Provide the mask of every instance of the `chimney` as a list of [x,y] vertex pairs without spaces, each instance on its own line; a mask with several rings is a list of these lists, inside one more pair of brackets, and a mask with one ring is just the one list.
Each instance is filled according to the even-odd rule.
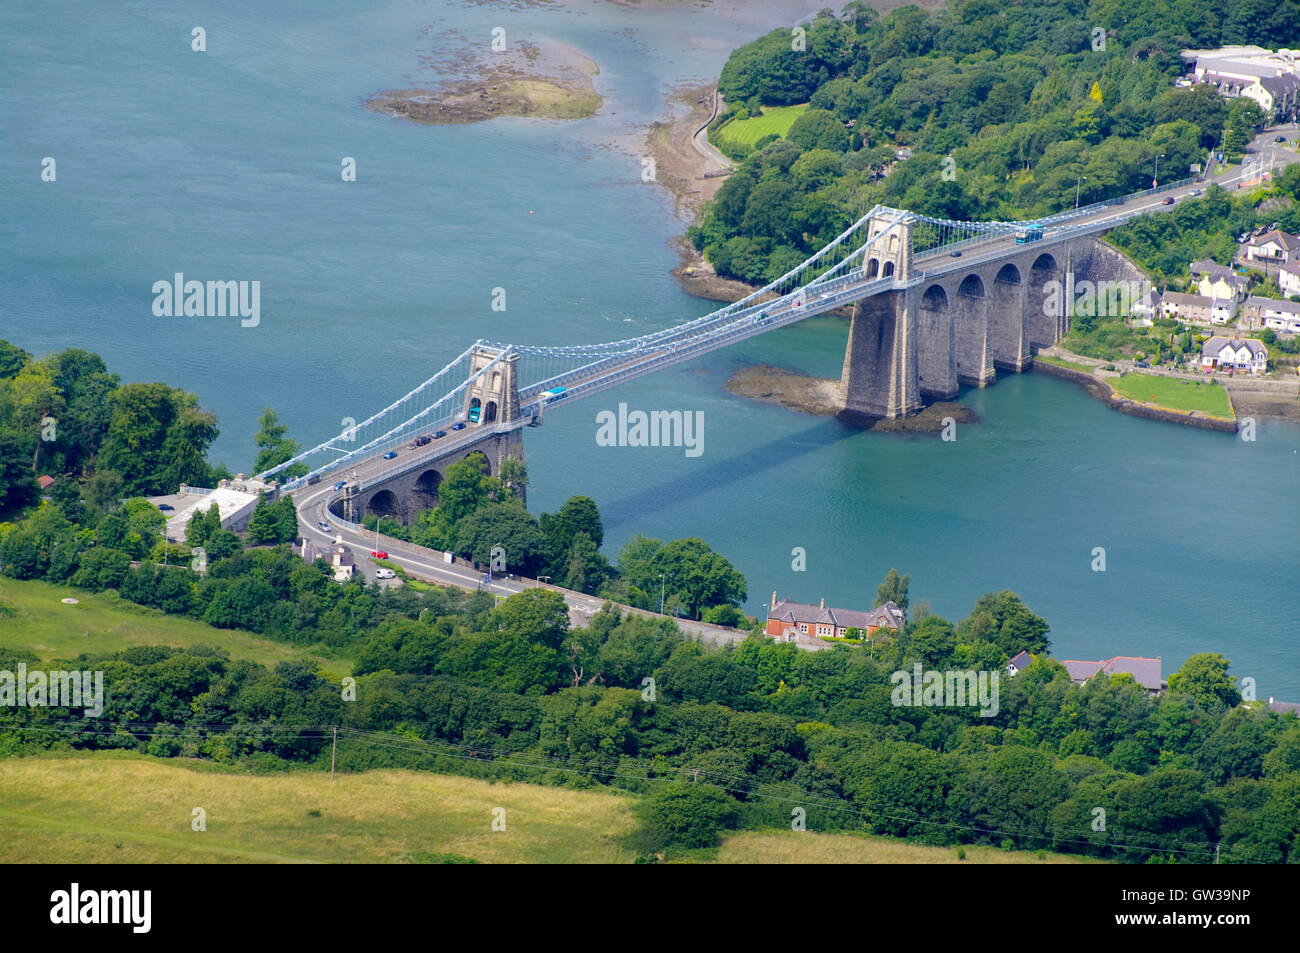
[[771,605],[771,609],[774,610],[777,602],[777,597],[776,590],[773,590],[772,597]]
[[823,596],[820,601],[820,607],[821,609],[825,609],[824,598]]

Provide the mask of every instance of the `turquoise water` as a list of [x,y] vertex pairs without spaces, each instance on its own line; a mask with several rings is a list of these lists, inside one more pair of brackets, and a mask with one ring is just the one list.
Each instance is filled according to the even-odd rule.
[[[562,6],[395,3],[363,10],[346,3],[85,3],[0,10],[0,171],[6,184],[0,242],[0,334],[37,353],[75,345],[98,351],[125,380],[161,380],[193,390],[223,421],[214,456],[238,471],[250,468],[257,416],[269,404],[308,445],[337,432],[343,417],[363,418],[429,375],[476,338],[565,344],[620,338],[672,325],[713,307],[682,293],[667,271],[677,263],[669,243],[683,228],[665,191],[640,182],[640,137],[674,84],[715,76],[729,49],[816,6],[749,5],[740,24],[697,8],[646,11],[600,2]],[[981,418],[948,444],[932,436],[876,435],[728,396],[721,387],[734,368],[761,361],[837,376],[847,331],[843,321],[820,319],[768,335],[578,404],[526,433],[533,510],[554,509],[573,492],[593,496],[606,516],[608,553],[639,531],[665,539],[697,534],[733,560],[750,581],[749,612],[760,612],[770,594],[865,608],[891,565],[912,574],[912,598],[955,620],[985,591],[1011,587],[1050,622],[1057,656],[1162,655],[1166,677],[1192,652],[1223,651],[1263,694],[1300,701],[1300,653],[1295,646],[1300,426],[1263,419],[1256,442],[1114,414],[1067,382],[1026,374],[962,396]],[[598,61],[602,113],[574,124],[508,118],[471,126],[427,127],[392,121],[361,108],[368,94],[430,79],[419,57],[486,41],[497,24],[513,39],[554,37]],[[190,278],[261,280],[261,324],[244,329],[237,318],[156,319],[151,285],[180,271]],[[596,447],[594,415],[623,401],[631,408],[704,411],[704,454],[692,459],[676,448]],[[357,159],[358,182],[340,181],[342,157]],[[191,27],[206,29],[208,52],[190,51]],[[40,182],[42,157],[57,159],[57,182]],[[490,310],[492,288],[507,288],[507,312]],[[1106,548],[1107,572],[1090,571],[1096,546]],[[791,571],[793,548],[806,549],[807,571]]]

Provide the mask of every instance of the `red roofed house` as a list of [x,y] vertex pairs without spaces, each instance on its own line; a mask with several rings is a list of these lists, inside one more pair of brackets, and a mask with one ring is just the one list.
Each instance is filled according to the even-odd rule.
[[871,638],[876,630],[882,626],[895,630],[901,629],[905,620],[905,613],[891,601],[870,611],[825,608],[824,598],[819,605],[796,603],[787,599],[778,600],[774,591],[764,632],[778,641],[795,642],[799,635],[843,638],[851,627],[863,630],[867,638]]

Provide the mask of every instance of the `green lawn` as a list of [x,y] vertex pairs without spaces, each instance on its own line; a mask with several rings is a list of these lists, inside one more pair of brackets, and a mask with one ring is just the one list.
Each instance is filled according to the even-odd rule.
[[1067,360],[1053,356],[1040,354],[1035,356],[1034,361],[1041,362],[1081,372],[1091,375],[1094,370],[1093,366]]
[[760,139],[770,134],[774,134],[784,137],[798,116],[808,109],[808,104],[801,105],[764,107],[760,116],[743,120],[731,120],[719,128],[714,135],[741,145],[752,146]]
[[1176,411],[1196,411],[1229,420],[1234,417],[1224,386],[1137,373],[1129,373],[1121,377],[1108,379],[1108,383],[1122,396],[1147,404]]
[[[0,578],[0,605],[14,611],[12,615],[0,611],[0,647],[31,652],[45,661],[74,658],[81,653],[109,653],[140,645],[162,645],[184,647],[196,644],[214,645],[227,650],[232,658],[248,659],[271,667],[279,662],[309,655],[303,649],[238,630],[218,629],[185,617],[173,616],[120,599],[113,593],[97,593],[36,581],[24,581]],[[351,661],[343,659],[323,659],[311,656],[327,674],[339,677],[351,673]],[[80,600],[74,606],[61,602],[64,597]]]

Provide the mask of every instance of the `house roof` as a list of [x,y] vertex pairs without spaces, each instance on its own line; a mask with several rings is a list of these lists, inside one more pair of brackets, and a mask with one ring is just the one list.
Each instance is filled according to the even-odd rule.
[[1254,296],[1250,296],[1246,302],[1247,306],[1300,314],[1300,302]]
[[1122,674],[1131,674],[1140,685],[1149,690],[1158,690],[1164,687],[1161,672],[1161,658],[1130,657],[1119,656],[1100,661],[1065,660],[1062,662],[1073,682],[1083,683],[1099,672],[1104,672],[1109,675]]
[[1188,294],[1173,292],[1166,292],[1163,296],[1163,302],[1179,305],[1199,306],[1209,308],[1214,306],[1218,301],[1227,299],[1220,299],[1194,294]]
[[1249,241],[1248,245],[1256,247],[1270,242],[1274,242],[1290,252],[1300,252],[1300,237],[1290,235],[1279,229],[1273,229]]
[[1290,75],[1282,75],[1280,76],[1264,76],[1259,81],[1260,85],[1275,97],[1293,94],[1300,90],[1300,80]]
[[1283,714],[1290,712],[1300,715],[1300,703],[1275,701],[1270,697],[1269,704],[1269,708],[1274,711]]
[[55,478],[48,475],[42,475],[37,478],[37,480],[42,490],[48,489],[55,481]]
[[1140,685],[1150,690],[1158,690],[1163,687],[1161,658],[1125,657],[1115,657],[1103,662],[1103,670],[1110,675],[1125,673],[1131,674]]
[[1189,266],[1189,270],[1192,275],[1209,275],[1215,277],[1233,277],[1234,273],[1231,268],[1219,264],[1209,259],[1193,261]]
[[1252,356],[1267,356],[1267,348],[1260,342],[1254,339],[1231,339],[1221,336],[1213,336],[1206,341],[1202,348],[1202,355],[1216,355],[1221,352],[1224,346],[1231,346],[1235,352],[1244,346],[1251,352]]
[[867,628],[882,625],[896,629],[901,628],[904,618],[904,612],[892,601],[868,611],[823,607],[819,605],[802,604],[782,599],[770,610],[768,618],[783,623],[828,624],[846,628]]
[[782,599],[773,606],[769,613],[769,619],[775,619],[782,622],[799,623],[815,623],[825,610],[819,605],[804,604],[796,603],[787,599]]
[[1072,681],[1077,682],[1083,682],[1090,678],[1102,669],[1104,663],[1099,661],[1062,660],[1062,664],[1066,669]]
[[1022,670],[1028,667],[1034,661],[1034,657],[1026,651],[1021,651],[1014,656],[1009,660],[1009,664],[1018,670]]

